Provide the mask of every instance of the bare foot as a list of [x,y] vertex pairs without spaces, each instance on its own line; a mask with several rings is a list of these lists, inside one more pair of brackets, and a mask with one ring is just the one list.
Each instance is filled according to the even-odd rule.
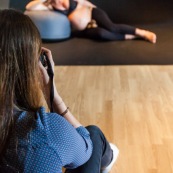
[[136,29],[136,35],[141,36],[139,37],[143,38],[148,41],[152,43],[156,43],[156,38],[157,40],[156,34],[152,32],[146,30]]
[[156,43],[156,38],[157,40],[156,35],[156,34],[152,32],[148,31],[144,31],[145,33],[144,38],[152,43]]

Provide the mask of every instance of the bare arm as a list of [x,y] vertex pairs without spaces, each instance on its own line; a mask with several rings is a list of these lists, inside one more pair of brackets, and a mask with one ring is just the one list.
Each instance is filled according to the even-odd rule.
[[[66,105],[63,101],[59,94],[58,95],[57,89],[55,92],[53,104],[54,112],[59,113],[57,114],[62,114],[66,109],[67,111],[67,107]],[[80,126],[81,126],[80,122],[76,119],[70,111],[69,108],[67,113],[65,113],[65,115],[63,117],[76,128]]]
[[50,10],[51,8],[50,4],[49,6],[47,6],[40,0],[37,0],[29,2],[26,6],[26,10]]
[[[53,80],[54,84],[54,95],[53,106],[54,112],[55,112],[61,115],[62,114],[65,112],[66,112],[63,117],[76,128],[82,125],[79,122],[73,115],[70,111],[71,110],[68,110],[66,105],[60,96],[56,88],[55,83]],[[45,91],[49,91],[45,93],[48,95],[45,97],[49,98],[50,85],[49,82],[49,77],[46,70],[41,63],[40,61],[40,69],[43,79]],[[49,49],[43,48],[42,49],[47,55],[52,65],[54,71],[54,63],[52,57],[51,51]],[[50,107],[50,104],[48,100],[47,102]],[[67,109],[67,113],[66,111]]]

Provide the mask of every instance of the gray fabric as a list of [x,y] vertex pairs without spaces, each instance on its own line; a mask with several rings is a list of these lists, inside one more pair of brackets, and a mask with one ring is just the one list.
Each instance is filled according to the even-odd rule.
[[57,40],[66,39],[70,37],[71,30],[70,23],[67,17],[64,15],[58,12],[43,10],[41,11],[25,11],[25,14],[28,15],[35,24],[40,32],[41,36],[42,39],[49,40]]

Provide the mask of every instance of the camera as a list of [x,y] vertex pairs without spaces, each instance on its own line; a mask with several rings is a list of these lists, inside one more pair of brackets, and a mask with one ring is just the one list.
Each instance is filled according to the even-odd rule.
[[52,66],[50,61],[46,53],[44,52],[42,52],[40,56],[40,60],[43,66],[45,67],[50,78],[53,78],[54,74]]
[[50,108],[51,112],[53,112],[53,106],[54,92],[54,87],[53,82],[54,74],[52,66],[50,61],[49,60],[49,59],[46,53],[43,51],[40,56],[40,60],[42,64],[45,68],[46,69],[48,74],[50,78],[50,83],[51,81],[50,86],[50,103],[51,107]]
[[40,60],[42,64],[44,67],[48,67],[48,62],[49,60],[45,52],[42,52],[40,56]]

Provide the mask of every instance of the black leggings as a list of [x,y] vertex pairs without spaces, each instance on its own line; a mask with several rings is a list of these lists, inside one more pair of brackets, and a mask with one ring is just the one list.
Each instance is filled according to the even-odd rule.
[[99,27],[93,28],[86,28],[85,30],[77,32],[76,35],[76,36],[83,37],[100,40],[108,40],[112,41],[117,40],[125,40],[125,36],[126,34],[135,35],[135,32],[136,28],[128,25],[122,24],[117,24],[113,23],[105,12],[101,9],[97,8],[93,8],[92,13],[92,19],[95,20],[98,26]]

